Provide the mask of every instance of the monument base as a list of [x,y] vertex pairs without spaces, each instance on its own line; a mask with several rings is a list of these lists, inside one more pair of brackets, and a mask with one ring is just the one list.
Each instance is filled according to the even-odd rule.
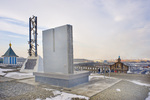
[[89,78],[89,75],[90,73],[86,71],[75,71],[74,74],[68,74],[52,73],[46,73],[36,72],[32,73],[35,75],[35,81],[38,82],[46,84],[54,85],[64,87],[70,88],[78,85],[84,83],[88,82]]
[[33,57],[35,56],[31,57],[33,56],[29,56],[29,58],[28,56],[22,67],[20,71],[21,72],[43,72],[43,58],[42,60],[41,56]]

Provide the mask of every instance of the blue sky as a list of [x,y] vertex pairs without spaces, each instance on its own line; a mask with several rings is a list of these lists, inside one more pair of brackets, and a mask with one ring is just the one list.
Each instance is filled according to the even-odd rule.
[[146,58],[150,59],[150,25],[150,0],[23,0],[25,1],[17,0],[0,0],[0,44],[1,42],[0,51],[0,55],[3,55],[9,47],[9,43],[11,40],[12,46],[17,55],[23,57],[27,57],[28,43],[27,45],[28,37],[28,24],[29,18],[33,15],[38,16],[38,43],[39,45],[38,50],[38,54],[42,56],[42,30],[57,27],[62,25],[69,24],[73,25],[74,53],[74,58],[99,59],[116,59],[120,55],[122,59],[137,59]]

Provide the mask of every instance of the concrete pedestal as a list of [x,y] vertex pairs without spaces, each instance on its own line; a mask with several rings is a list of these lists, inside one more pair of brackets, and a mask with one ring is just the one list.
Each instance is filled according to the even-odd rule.
[[43,59],[39,56],[35,57],[29,56],[24,63],[20,71],[21,72],[43,72]]
[[44,73],[36,72],[32,73],[35,75],[35,81],[38,82],[46,84],[54,85],[64,87],[70,88],[78,85],[84,83],[88,82],[89,76],[90,73],[86,71],[77,71],[79,72],[74,72],[74,74],[68,74],[52,73]]

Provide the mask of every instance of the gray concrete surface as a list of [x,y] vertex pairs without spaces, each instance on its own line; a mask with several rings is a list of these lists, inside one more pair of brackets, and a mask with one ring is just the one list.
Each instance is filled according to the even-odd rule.
[[137,85],[128,81],[123,80],[114,85],[99,93],[95,95],[94,95],[89,99],[92,100],[145,100],[145,98],[149,95],[147,95],[149,91],[149,88],[144,86]]
[[77,87],[72,88],[70,92],[73,93],[83,95],[89,97],[90,97],[104,90],[109,87],[110,87],[115,84],[119,82],[120,81],[122,81],[120,79],[112,78],[105,78],[105,79],[101,77],[97,78],[93,78],[90,82],[89,80],[89,83],[77,86]]
[[[51,91],[47,91],[43,90],[45,88],[50,89],[54,89],[60,91],[76,94],[82,95],[90,97],[90,100],[146,100],[144,99],[148,96],[148,92],[150,92],[150,87],[138,85],[126,80],[135,80],[137,79],[143,81],[141,80],[145,80],[142,82],[149,82],[149,76],[145,75],[129,75],[125,74],[123,75],[117,74],[113,76],[115,78],[110,78],[110,80],[107,76],[106,79],[105,79],[99,75],[93,75],[91,76],[93,77],[90,81],[89,83],[83,84],[76,87],[71,88],[67,88],[59,87],[51,85],[39,84],[33,80],[35,79],[33,78],[32,78],[17,80],[4,77],[0,77],[0,92],[1,90],[0,96],[0,100],[31,100],[37,98],[43,98],[43,99],[50,96],[53,96],[53,93]],[[92,76],[96,76],[97,77],[94,77]],[[119,90],[121,91],[116,91]]]

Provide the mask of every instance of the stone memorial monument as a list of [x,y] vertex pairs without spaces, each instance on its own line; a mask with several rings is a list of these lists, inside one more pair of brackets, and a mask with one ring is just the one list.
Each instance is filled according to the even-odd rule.
[[60,86],[69,88],[83,83],[88,82],[89,72],[85,71],[74,71],[73,64],[73,43],[72,26],[70,25],[65,25],[63,26],[58,27],[51,29],[50,29],[43,31],[42,36],[43,34],[43,64],[44,72],[34,72],[35,77],[35,81],[38,82],[43,83]]
[[21,72],[42,72],[43,70],[43,60],[37,53],[37,18],[38,17],[34,16],[31,18],[30,16],[29,21],[29,43],[28,41],[29,45],[29,52],[28,50],[29,55],[25,62],[24,63],[20,71]]
[[41,56],[33,57],[35,56],[29,56],[24,63],[20,71],[21,72],[43,72],[43,58],[42,60]]

